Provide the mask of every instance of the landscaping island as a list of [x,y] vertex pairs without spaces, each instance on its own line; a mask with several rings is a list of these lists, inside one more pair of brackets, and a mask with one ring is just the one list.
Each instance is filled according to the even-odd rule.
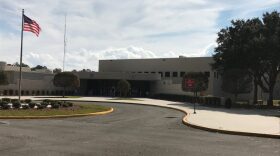
[[113,111],[113,109],[109,107],[91,104],[83,104],[77,103],[79,104],[74,104],[69,102],[61,101],[49,100],[47,99],[40,102],[39,101],[33,102],[30,100],[26,100],[19,102],[13,99],[2,99],[0,105],[0,118],[6,118],[4,119],[14,118],[18,119],[19,118],[43,118],[66,117],[73,117],[82,116],[93,115],[104,114],[109,113]]

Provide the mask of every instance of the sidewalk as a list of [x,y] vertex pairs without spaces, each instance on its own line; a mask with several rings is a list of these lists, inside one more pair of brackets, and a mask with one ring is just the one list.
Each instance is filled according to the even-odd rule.
[[[196,114],[193,114],[193,105],[188,103],[175,102],[163,100],[150,99],[146,98],[136,98],[140,100],[112,100],[112,98],[106,97],[82,97],[80,98],[67,98],[67,100],[86,101],[116,102],[123,103],[131,103],[148,105],[152,105],[171,108],[178,109],[182,111],[187,113],[187,115],[184,119],[187,124],[194,127],[199,127],[202,129],[213,129],[219,132],[224,132],[228,131],[232,132],[236,134],[246,133],[250,133],[255,134],[254,136],[270,135],[275,137],[280,138],[280,117],[275,117],[270,115],[280,115],[280,112],[276,110],[267,110],[245,109],[233,109],[215,108],[209,107],[197,106]],[[22,98],[30,98],[34,100],[39,100],[39,98],[27,97]],[[63,100],[60,98],[56,98],[56,100]]]

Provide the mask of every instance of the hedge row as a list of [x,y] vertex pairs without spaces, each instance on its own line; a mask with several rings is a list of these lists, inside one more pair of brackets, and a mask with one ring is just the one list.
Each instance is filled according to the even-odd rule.
[[193,103],[196,102],[200,104],[203,104],[209,106],[221,106],[221,99],[218,97],[202,97],[200,96],[196,98],[196,97],[188,95],[183,95],[167,94],[156,94],[154,97],[154,98],[159,99],[172,101],[185,102]]
[[35,103],[30,99],[21,100],[20,103],[18,99],[2,98],[0,101],[0,109],[12,109],[10,108],[19,109],[19,108],[26,109],[32,108],[39,109],[50,108],[57,109],[63,107],[73,107],[73,103],[69,102],[62,101],[58,101],[46,99],[39,103]]

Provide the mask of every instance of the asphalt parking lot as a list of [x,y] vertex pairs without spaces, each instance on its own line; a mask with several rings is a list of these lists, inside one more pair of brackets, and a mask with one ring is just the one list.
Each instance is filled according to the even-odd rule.
[[34,156],[43,155],[41,156],[72,155],[117,156],[150,155],[154,156],[207,155],[238,155],[251,156],[260,155],[269,156],[271,155],[276,156],[280,156],[280,139],[274,139],[240,136],[215,133],[208,132],[191,128],[183,125],[181,121],[184,114],[178,111],[164,108],[126,104],[121,104],[99,103],[94,103],[113,107],[116,110],[110,114],[98,116],[73,118],[57,119],[21,120],[0,120],[0,155],[23,155]]

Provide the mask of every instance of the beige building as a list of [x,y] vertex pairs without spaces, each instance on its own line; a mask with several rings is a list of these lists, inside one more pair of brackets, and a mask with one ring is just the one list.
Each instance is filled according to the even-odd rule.
[[[200,94],[204,96],[227,97],[233,97],[233,95],[222,91],[221,88],[221,81],[222,83],[221,75],[214,71],[212,69],[210,64],[214,62],[212,57],[181,57],[177,58],[167,58],[145,59],[102,60],[99,61],[99,72],[94,72],[90,73],[86,76],[79,73],[82,85],[81,89],[85,95],[114,95],[116,84],[119,79],[127,79],[132,85],[132,96],[141,96],[159,94],[167,94],[192,95],[192,93],[183,92],[181,88],[182,78],[183,75],[188,72],[205,72],[209,77],[209,85],[207,90]],[[275,87],[274,95],[275,99],[280,99],[280,77]],[[238,99],[245,100],[252,99],[253,94],[252,92],[248,94],[240,94]],[[268,94],[259,89],[258,98],[264,100],[268,100]]]
[[109,60],[101,60],[99,63],[99,72],[114,72],[136,74],[145,74],[158,75],[161,79],[150,83],[150,88],[149,92],[152,94],[166,93],[167,94],[187,94],[182,91],[181,87],[182,79],[183,75],[188,72],[206,72],[209,76],[209,85],[208,90],[203,94],[208,95],[215,95],[215,79],[214,75],[217,74],[213,72],[209,64],[212,63],[212,58],[208,57],[194,57],[190,58],[182,57],[177,58],[171,58],[149,59],[143,59]]
[[[167,58],[145,59],[131,59],[109,60],[99,60],[99,72],[74,72],[79,76],[81,84],[80,88],[74,92],[76,94],[90,96],[115,96],[119,94],[116,89],[117,83],[121,78],[129,81],[132,88],[130,92],[131,96],[148,96],[158,94],[170,94],[185,95],[187,94],[192,95],[192,93],[183,92],[181,88],[182,78],[185,73],[190,72],[205,72],[209,77],[209,85],[207,90],[200,95],[206,96],[227,97],[232,97],[232,95],[224,92],[221,89],[221,76],[216,72],[212,70],[210,65],[213,61],[212,57],[181,57],[177,58]],[[43,71],[31,71],[30,68],[23,68],[23,81],[22,85],[23,95],[57,95],[62,93],[62,88],[53,87],[52,81],[54,74],[50,71],[47,70]],[[18,73],[19,68],[14,66],[8,65],[4,62],[0,62],[0,70],[4,70],[8,72],[8,75],[10,84],[6,86],[0,86],[0,91],[5,95],[17,95],[19,72]],[[278,82],[275,87],[274,95],[276,99],[280,99],[280,82]],[[268,95],[259,89],[259,94],[258,92],[259,99],[267,100]],[[243,94],[238,97],[245,100],[252,99],[253,96],[251,92],[250,94]],[[73,90],[68,92],[73,94]]]
[[[58,87],[54,86],[52,81],[54,76],[52,72],[52,71],[46,69],[42,70],[37,70],[33,71],[28,67],[22,67],[22,77],[21,94],[24,95],[57,95],[61,94],[63,89]],[[1,85],[0,88],[0,94],[3,95],[18,95],[19,77],[19,67],[17,66],[6,64],[6,62],[0,62],[0,70],[6,71],[7,75],[9,84],[7,85]]]
[[134,59],[112,60],[99,60],[99,72],[92,72],[86,73],[78,72],[81,82],[81,86],[79,90],[83,95],[112,96],[117,95],[116,90],[117,82],[121,79],[125,79],[129,81],[132,87],[131,94],[133,96],[148,96],[158,94],[180,94],[184,95],[193,93],[187,93],[182,91],[181,87],[182,79],[183,75],[188,72],[205,72],[209,77],[209,86],[207,91],[201,93],[201,95],[216,96],[220,94],[220,89],[218,89],[219,84],[220,86],[219,75],[212,70],[210,65],[213,61],[211,57],[194,57],[190,58],[182,57],[177,58],[169,58],[147,59]]

